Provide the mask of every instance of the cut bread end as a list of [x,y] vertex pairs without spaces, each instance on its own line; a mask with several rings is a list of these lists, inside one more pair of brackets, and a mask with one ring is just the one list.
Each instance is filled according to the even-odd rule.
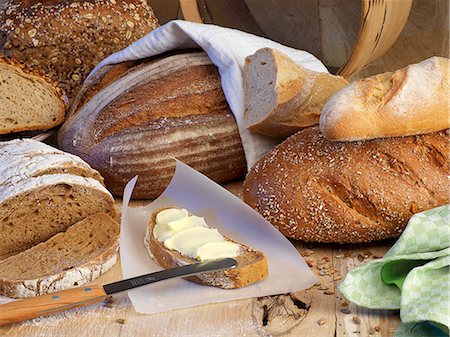
[[244,126],[250,130],[261,134],[273,137],[287,137],[303,128],[318,124],[320,113],[328,98],[341,88],[349,83],[341,77],[325,73],[315,72],[300,66],[284,54],[276,50],[268,48],[263,48],[247,58],[244,68],[244,99],[245,103],[244,120]]
[[[231,289],[244,287],[262,280],[268,276],[268,265],[265,255],[259,251],[242,244],[237,243],[230,239],[225,237],[226,240],[233,242],[239,245],[238,256],[234,257],[237,262],[237,266],[233,269],[224,270],[211,272],[188,277],[185,279],[199,284],[213,286],[225,289]],[[198,260],[185,256],[174,250],[170,250],[165,247],[163,243],[158,241],[153,234],[153,228],[156,222],[156,215],[161,211],[168,208],[162,208],[154,211],[149,222],[144,240],[144,244],[151,258],[159,264],[163,268],[167,269],[200,262]]]
[[58,125],[64,121],[65,111],[65,107],[64,98],[59,88],[45,78],[36,73],[31,72],[16,62],[0,57],[0,134],[5,134],[15,132],[33,130],[42,130],[49,129]]
[[116,263],[119,244],[119,224],[106,213],[97,213],[86,218],[70,227],[64,232],[55,235],[48,240],[16,255],[10,257],[0,262],[0,294],[11,297],[18,298],[35,296],[83,285],[93,280],[108,270]]

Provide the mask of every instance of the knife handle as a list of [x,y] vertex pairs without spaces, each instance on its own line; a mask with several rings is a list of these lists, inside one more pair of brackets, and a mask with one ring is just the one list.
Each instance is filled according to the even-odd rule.
[[12,302],[6,304],[0,305],[0,326],[22,321],[57,312],[73,308],[87,305],[103,301],[107,296],[107,295],[102,287],[97,285],[90,285],[88,286],[80,287],[52,293],[40,296]]

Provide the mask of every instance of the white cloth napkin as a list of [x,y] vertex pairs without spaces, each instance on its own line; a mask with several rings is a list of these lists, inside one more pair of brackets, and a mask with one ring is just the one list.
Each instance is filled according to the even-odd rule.
[[245,58],[260,49],[266,47],[280,50],[299,64],[309,69],[320,72],[327,72],[325,66],[315,57],[307,52],[294,49],[269,40],[236,30],[212,25],[194,23],[180,20],[169,22],[146,35],[126,48],[107,57],[91,72],[90,76],[105,65],[140,59],[157,55],[174,49],[201,48],[206,52],[211,60],[218,68],[221,78],[223,91],[237,122],[247,162],[248,169],[265,153],[278,142],[274,139],[248,131],[242,124],[242,120],[244,109],[243,79],[242,74]]

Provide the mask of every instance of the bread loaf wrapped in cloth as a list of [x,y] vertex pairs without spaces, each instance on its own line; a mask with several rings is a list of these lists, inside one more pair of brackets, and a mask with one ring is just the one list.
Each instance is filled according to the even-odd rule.
[[[286,47],[272,41],[230,29],[181,21],[172,21],[150,33],[125,49],[112,55],[101,62],[92,73],[75,99],[69,113],[69,117],[59,133],[59,144],[66,151],[79,155],[105,176],[107,186],[114,194],[121,195],[125,183],[135,175],[140,175],[133,196],[139,198],[155,198],[163,191],[174,172],[175,164],[173,158],[177,158],[218,182],[223,182],[242,177],[247,167],[251,167],[256,160],[276,144],[276,140],[252,133],[242,126],[241,120],[244,110],[242,70],[247,56],[264,47],[276,48],[281,50],[296,62],[311,70],[326,72],[326,68],[313,56],[305,52]],[[161,55],[174,49],[202,47],[206,54],[180,53],[176,55]]]

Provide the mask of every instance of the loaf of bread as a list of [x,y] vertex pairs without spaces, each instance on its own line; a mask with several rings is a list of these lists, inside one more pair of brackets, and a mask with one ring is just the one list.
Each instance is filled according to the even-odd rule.
[[273,137],[285,137],[305,127],[318,124],[321,110],[330,96],[349,83],[343,77],[312,71],[298,65],[288,57],[279,51],[267,47],[259,50],[254,54],[246,58],[244,69],[244,83],[245,103],[244,124],[249,130]]
[[327,103],[322,111],[320,119],[320,130],[328,140],[348,141],[421,134],[444,130],[450,127],[449,88],[449,58],[433,57],[394,72],[389,72],[369,77],[352,83],[335,94]]
[[122,195],[125,184],[138,173],[139,177],[132,197],[141,198],[155,198],[165,189],[175,170],[175,157],[218,182],[226,182],[243,176],[246,169],[246,163],[236,123],[224,97],[218,72],[205,53],[186,53],[145,61],[138,64],[134,63],[112,66],[106,71],[101,70],[88,80],[71,106],[68,118],[60,130],[58,137],[59,146],[65,151],[76,154],[85,160],[105,177],[106,187],[116,195]]
[[[234,258],[237,262],[236,268],[228,269],[191,276],[186,278],[187,280],[204,285],[208,285],[226,289],[231,289],[243,287],[257,282],[268,276],[268,268],[267,261],[263,253],[240,243],[237,243],[224,236],[225,243],[230,243],[237,248],[236,256],[223,255],[215,258],[222,258],[229,257]],[[167,269],[200,262],[199,260],[182,254],[178,251],[173,249],[168,249],[165,245],[166,241],[161,241],[155,235],[155,227],[157,223],[160,225],[168,225],[164,223],[158,223],[158,213],[172,208],[168,207],[155,210],[152,214],[145,234],[144,244],[151,257],[162,267]],[[202,247],[199,245],[200,241],[198,236],[192,239],[197,241],[197,255]],[[196,218],[202,222],[205,227],[211,230],[212,228],[206,225],[203,218]],[[167,240],[170,237],[164,233],[161,237]],[[194,229],[193,227],[185,226],[187,231]],[[186,211],[186,216],[193,216],[185,210],[182,211]],[[172,220],[181,220],[176,218]],[[222,234],[216,233],[220,236]],[[208,242],[210,244],[215,242]],[[162,232],[160,228],[159,232]]]
[[31,140],[15,140],[0,143],[0,207],[0,260],[16,254],[28,249],[60,232],[65,231],[68,227],[90,215],[102,212],[110,215],[115,218],[116,214],[114,200],[111,195],[102,184],[103,180],[97,171],[92,169],[80,159],[39,142]]
[[64,119],[66,106],[61,91],[53,81],[41,75],[26,68],[17,62],[6,59],[0,55],[0,135],[29,130],[40,130],[49,129],[62,123]]
[[151,8],[149,8],[146,1],[134,0],[70,0],[66,1],[52,0],[28,0],[24,1],[12,0],[6,0],[0,7],[0,52],[48,75],[64,90],[70,99],[74,96],[86,77],[95,65],[110,54],[124,48],[157,27],[157,21]]
[[71,226],[66,231],[56,234],[46,241],[42,242],[31,248],[10,257],[0,262],[0,294],[5,296],[19,298],[35,296],[86,284],[93,280],[110,269],[116,263],[119,245],[119,224],[107,214],[99,213],[87,217]]
[[283,233],[287,237],[306,241],[347,243],[366,242],[399,236],[413,214],[449,203],[449,188],[447,176],[449,172],[449,158],[448,135],[445,131],[425,135],[352,142],[334,142],[326,140],[315,126],[296,133],[267,154],[254,166],[244,182],[244,200]]

